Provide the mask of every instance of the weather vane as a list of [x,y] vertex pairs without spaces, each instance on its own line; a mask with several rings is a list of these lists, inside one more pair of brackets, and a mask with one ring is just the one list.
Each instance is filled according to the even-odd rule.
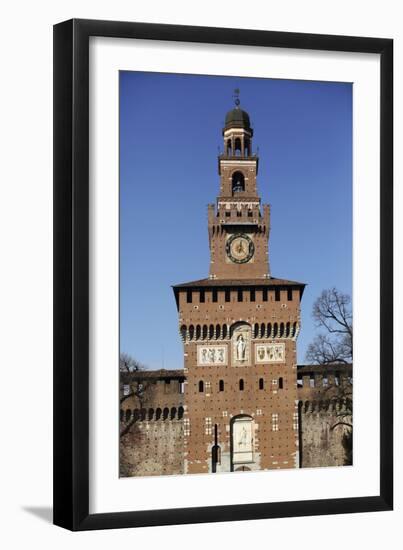
[[240,92],[239,88],[235,88],[237,89],[234,89],[234,96],[233,94],[234,101],[236,106],[239,107],[240,103],[240,101],[239,96]]

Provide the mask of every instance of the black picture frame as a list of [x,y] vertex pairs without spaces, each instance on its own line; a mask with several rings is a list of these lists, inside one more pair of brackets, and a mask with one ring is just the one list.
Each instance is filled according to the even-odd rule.
[[[75,19],[54,26],[54,524],[72,530],[84,530],[194,523],[391,510],[393,503],[393,216],[393,39],[320,35],[221,28],[215,28]],[[381,117],[380,128],[380,240],[381,244],[380,293],[380,427],[380,494],[367,497],[218,506],[93,514],[89,513],[89,198],[89,40],[92,36],[317,50],[372,53],[380,54]]]

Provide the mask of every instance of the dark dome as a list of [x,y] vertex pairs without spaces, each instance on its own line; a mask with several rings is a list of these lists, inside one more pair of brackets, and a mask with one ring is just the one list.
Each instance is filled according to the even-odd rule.
[[225,121],[225,128],[231,128],[238,127],[248,129],[246,130],[251,130],[249,114],[238,107],[233,109],[226,114]]

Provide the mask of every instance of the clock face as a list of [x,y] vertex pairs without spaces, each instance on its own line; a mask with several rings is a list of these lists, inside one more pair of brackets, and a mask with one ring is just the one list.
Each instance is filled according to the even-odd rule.
[[254,251],[254,246],[253,242],[250,237],[244,234],[234,234],[227,240],[226,247],[226,252],[228,257],[232,262],[237,263],[247,263],[253,257]]

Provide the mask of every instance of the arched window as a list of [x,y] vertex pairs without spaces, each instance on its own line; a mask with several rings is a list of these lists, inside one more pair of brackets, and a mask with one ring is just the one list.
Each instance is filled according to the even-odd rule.
[[279,389],[283,389],[283,379],[281,376],[278,381],[278,387]]
[[209,327],[209,339],[213,339],[214,337],[214,325],[211,324]]
[[198,325],[196,327],[196,339],[199,340],[201,336],[201,327],[202,326]]
[[180,330],[181,334],[181,335],[184,341],[186,339],[186,335],[187,329],[186,325],[182,325]]
[[204,392],[204,383],[201,379],[198,384],[198,389],[200,393]]
[[154,414],[154,409],[152,408],[151,407],[148,411],[148,419],[150,422],[153,418]]
[[255,323],[254,328],[254,338],[257,338],[259,333],[259,327],[258,323]]
[[146,420],[146,416],[147,412],[145,408],[141,409],[140,414],[140,420],[142,421]]
[[171,420],[175,419],[176,414],[177,410],[174,406],[173,408],[171,408],[170,416]]
[[221,380],[219,382],[219,390],[220,392],[224,391],[224,382],[225,381]]
[[184,409],[181,405],[178,409],[178,418],[179,420],[183,418],[184,410]]
[[263,390],[264,388],[264,380],[265,379],[261,378],[259,380],[259,390]]
[[241,155],[242,149],[241,139],[240,138],[236,138],[234,147],[235,151],[234,151],[236,156],[237,156]]
[[278,324],[276,323],[274,323],[273,330],[273,336],[271,337],[275,338],[277,337],[278,329]]
[[140,411],[137,409],[136,408],[133,412],[133,417],[134,421],[137,421],[139,419],[140,415]]
[[239,390],[242,391],[244,390],[244,381],[245,380],[241,379],[239,381]]
[[125,415],[125,419],[127,423],[130,420],[131,416],[131,410],[129,409],[127,409]]
[[163,420],[166,420],[168,418],[169,414],[169,408],[165,407],[163,410]]
[[280,332],[279,336],[282,337],[284,336],[284,323],[280,323]]
[[245,180],[244,176],[241,172],[237,171],[232,175],[232,193],[234,194],[240,192],[244,192],[245,190]]
[[261,337],[264,338],[265,336],[265,323],[261,323]]
[[202,334],[202,338],[204,341],[207,337],[208,328],[207,325],[203,325]]

